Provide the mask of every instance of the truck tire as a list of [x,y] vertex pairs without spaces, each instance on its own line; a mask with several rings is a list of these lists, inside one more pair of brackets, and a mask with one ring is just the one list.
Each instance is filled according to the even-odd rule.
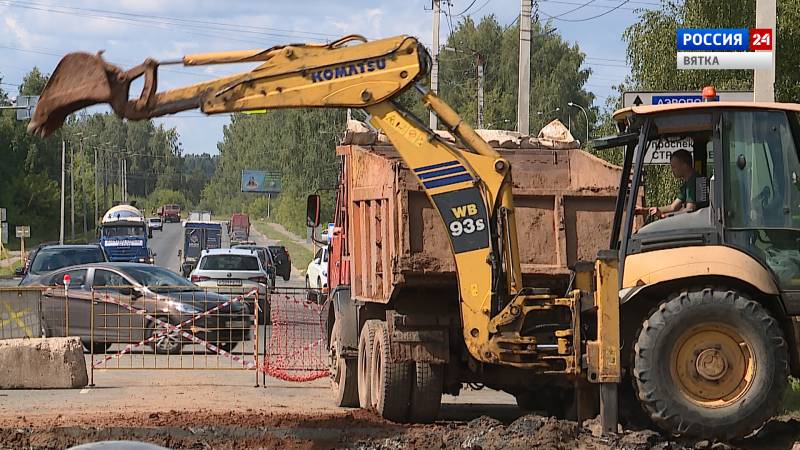
[[335,318],[329,343],[330,384],[334,399],[336,405],[340,407],[359,407],[359,399],[357,369],[357,360],[353,358],[345,358],[341,353],[341,321]]
[[681,292],[660,305],[643,324],[635,344],[634,365],[634,388],[643,407],[658,426],[674,435],[730,440],[748,435],[775,414],[781,403],[789,376],[787,346],[778,323],[762,306],[736,291],[707,288]]
[[373,407],[370,387],[371,383],[371,369],[373,349],[376,331],[379,325],[380,321],[376,320],[367,320],[362,328],[359,338],[357,365],[357,380],[359,404],[361,408],[368,409]]
[[372,401],[378,414],[388,420],[395,422],[407,422],[408,416],[412,378],[411,369],[411,364],[393,362],[391,358],[390,337],[386,323],[381,321],[375,333],[372,358],[371,391]]
[[414,363],[414,378],[410,394],[409,421],[415,423],[430,423],[434,422],[440,410],[443,386],[443,381],[444,367],[439,364],[433,364],[421,362]]

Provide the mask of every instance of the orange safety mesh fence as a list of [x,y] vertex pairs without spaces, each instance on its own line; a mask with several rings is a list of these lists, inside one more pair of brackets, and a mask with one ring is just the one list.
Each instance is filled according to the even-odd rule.
[[264,361],[260,368],[263,372],[272,377],[287,381],[302,382],[310,381],[328,376],[328,358],[326,325],[328,303],[322,300],[324,297],[309,289],[297,288],[279,288],[274,289],[269,295],[270,313],[272,325],[268,343],[265,348]]

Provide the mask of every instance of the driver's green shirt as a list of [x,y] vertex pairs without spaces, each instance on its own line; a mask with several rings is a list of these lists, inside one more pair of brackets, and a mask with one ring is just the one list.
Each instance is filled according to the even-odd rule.
[[678,194],[677,199],[681,200],[684,204],[691,203],[696,203],[696,174],[693,174],[690,179],[684,182],[681,186]]

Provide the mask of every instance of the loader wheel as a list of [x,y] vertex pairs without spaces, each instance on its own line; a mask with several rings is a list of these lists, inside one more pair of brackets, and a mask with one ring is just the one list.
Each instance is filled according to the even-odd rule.
[[341,322],[335,319],[330,339],[329,350],[330,382],[336,405],[340,407],[358,407],[359,403],[358,393],[357,362],[354,358],[345,358],[341,353],[342,348],[341,341]]
[[386,323],[381,321],[376,329],[373,349],[371,382],[371,394],[373,403],[378,414],[388,420],[396,422],[405,422],[408,417],[409,404],[412,378],[410,364],[393,362],[391,359],[390,338]]
[[371,367],[375,334],[380,322],[377,320],[367,320],[362,328],[359,338],[358,356],[357,363],[357,373],[358,399],[360,407],[365,409],[369,409],[373,407],[371,392]]
[[439,364],[434,364],[419,362],[414,363],[414,378],[411,387],[409,413],[409,421],[415,423],[432,423],[438,415],[441,404],[443,385],[443,366]]
[[634,386],[643,407],[657,425],[673,435],[729,440],[745,436],[759,427],[776,412],[781,403],[789,375],[787,346],[777,322],[761,305],[734,291],[707,289],[683,291],[662,304],[643,324],[635,346],[634,365]]

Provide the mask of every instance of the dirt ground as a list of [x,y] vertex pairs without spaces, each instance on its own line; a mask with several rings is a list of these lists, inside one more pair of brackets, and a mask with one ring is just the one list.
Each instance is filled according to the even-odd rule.
[[473,449],[477,450],[538,448],[543,449],[700,449],[719,450],[735,448],[754,449],[800,449],[800,419],[786,417],[772,421],[754,437],[728,445],[714,442],[670,440],[653,431],[627,431],[614,437],[599,437],[596,421],[587,421],[581,426],[574,422],[533,415],[521,416],[510,422],[483,416],[467,421],[444,421],[431,425],[400,425],[387,422],[367,411],[353,410],[340,413],[300,415],[249,410],[239,412],[195,411],[170,411],[158,413],[117,413],[98,416],[79,413],[53,416],[21,416],[0,418],[0,448],[58,449],[89,442],[108,440],[137,440],[177,449],[222,449],[279,448],[284,450],[297,449]]

